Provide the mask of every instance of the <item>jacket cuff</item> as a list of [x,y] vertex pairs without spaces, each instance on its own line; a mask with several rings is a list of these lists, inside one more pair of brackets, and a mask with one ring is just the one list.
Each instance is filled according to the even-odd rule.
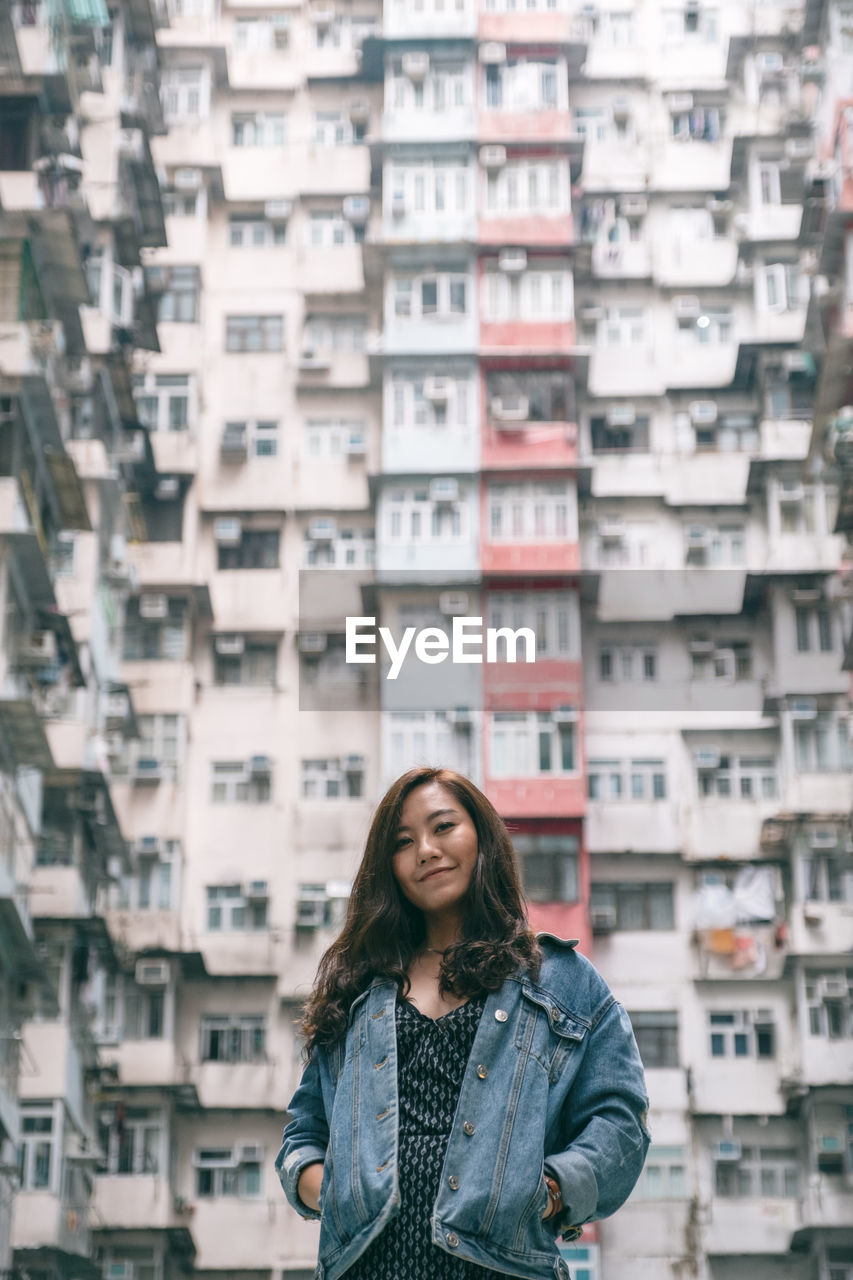
[[286,1198],[299,1215],[307,1219],[317,1220],[321,1219],[321,1212],[306,1205],[300,1198],[297,1191],[298,1183],[302,1172],[310,1164],[325,1161],[326,1152],[324,1148],[314,1145],[300,1147],[290,1152],[284,1160],[276,1163],[276,1169]]
[[580,1152],[568,1150],[550,1155],[545,1162],[545,1172],[559,1183],[564,1208],[557,1220],[557,1225],[565,1232],[571,1227],[579,1227],[595,1215],[599,1197],[597,1182],[592,1166]]

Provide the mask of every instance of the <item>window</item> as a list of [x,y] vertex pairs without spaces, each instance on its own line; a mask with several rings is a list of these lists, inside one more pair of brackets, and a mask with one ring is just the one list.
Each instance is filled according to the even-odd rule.
[[721,1197],[788,1198],[797,1197],[799,1190],[799,1168],[801,1156],[797,1148],[777,1146],[756,1147],[743,1145],[738,1160],[716,1160],[715,1165],[715,1193]]
[[733,322],[731,308],[719,306],[705,306],[696,316],[679,316],[677,322],[677,335],[680,344],[685,346],[704,345],[724,345],[734,341]]
[[709,645],[703,643],[701,648],[691,649],[691,679],[695,681],[729,683],[735,680],[752,679],[752,656],[751,643],[747,641],[721,639]]
[[364,794],[364,762],[362,756],[352,757],[317,759],[305,759],[301,761],[300,793],[303,799],[338,799],[361,798]]
[[389,489],[384,505],[385,536],[389,543],[410,542],[459,542],[467,535],[468,511],[463,501],[438,505],[430,500],[428,487]]
[[261,1148],[254,1146],[243,1148],[215,1148],[197,1149],[193,1158],[196,1174],[196,1195],[201,1198],[233,1197],[250,1198],[260,1196],[262,1189],[262,1169],[265,1159]]
[[759,162],[758,171],[760,203],[765,206],[781,204],[781,161],[773,159],[764,159]]
[[567,321],[573,317],[573,293],[571,272],[555,269],[529,269],[519,274],[511,274],[497,270],[485,270],[482,283],[482,319],[494,322],[520,319],[526,321]]
[[612,423],[606,416],[597,416],[590,419],[590,428],[593,453],[614,452],[648,452],[650,447],[650,421],[647,415],[634,416],[632,421]]
[[687,1199],[687,1170],[684,1147],[679,1145],[666,1146],[652,1144],[649,1149],[646,1161],[634,1192],[634,1198],[642,1200]]
[[576,772],[576,725],[573,719],[556,719],[553,712],[496,712],[491,715],[489,724],[490,744],[490,771],[493,777],[514,777],[559,776]]
[[771,1059],[775,1057],[775,1019],[772,1010],[759,1010],[754,1013],[748,1010],[728,1011],[709,1010],[707,1015],[709,1052],[712,1058],[746,1058]]
[[579,656],[579,622],[577,597],[570,592],[541,590],[528,592],[494,592],[488,596],[488,626],[496,629],[508,627],[515,631],[522,627],[533,627],[536,637],[536,659],[559,658],[567,659]]
[[307,419],[303,435],[303,451],[306,457],[312,460],[318,460],[335,457],[345,459],[350,455],[351,441],[366,442],[366,423],[360,419]]
[[53,1106],[41,1106],[24,1102],[20,1103],[20,1141],[18,1149],[18,1165],[19,1185],[22,1190],[39,1190],[51,1188],[54,1175],[55,1140]]
[[433,56],[430,62],[429,72],[424,80],[414,80],[404,73],[403,58],[397,57],[392,59],[386,85],[386,101],[396,111],[439,113],[459,111],[471,105],[473,94],[473,82],[470,67],[463,62],[440,60]]
[[725,127],[725,113],[723,107],[696,105],[690,109],[672,111],[670,116],[672,137],[678,141],[689,142],[693,141],[716,142],[722,137]]
[[853,854],[848,853],[841,846],[834,850],[820,853],[811,852],[803,857],[802,868],[803,898],[808,901],[853,902]]
[[317,111],[314,116],[314,129],[313,138],[316,145],[323,147],[333,147],[351,145],[355,139],[353,124],[348,115],[340,111]]
[[567,109],[567,82],[565,64],[556,59],[540,61],[509,61],[505,63],[487,65],[485,69],[485,105],[488,110],[530,111]]
[[390,404],[387,421],[394,430],[428,427],[466,428],[473,424],[474,387],[468,374],[448,369],[445,373],[424,375],[402,372],[394,374],[389,387]]
[[576,418],[575,405],[575,388],[571,376],[563,372],[544,369],[533,372],[488,372],[486,376],[487,404],[491,419],[495,421],[495,415],[501,413],[504,405],[517,406],[520,399],[526,401],[527,415],[525,421],[531,423],[574,422]]
[[826,602],[814,607],[795,606],[796,652],[804,653],[818,650],[822,652],[832,652],[834,648],[834,622],[830,605]]
[[431,215],[441,219],[471,211],[473,206],[471,172],[466,164],[442,164],[438,162],[406,165],[390,164],[383,188],[386,215],[395,217],[400,213],[407,215]]
[[563,214],[568,210],[570,201],[569,161],[556,158],[550,159],[522,161],[510,160],[499,169],[487,171],[485,178],[485,212],[490,215],[514,214],[521,215],[536,214],[540,215]]
[[848,1039],[853,1037],[853,969],[820,972],[808,971],[805,976],[805,994],[809,1020],[809,1032],[811,1036],[833,1039]]
[[667,795],[666,769],[665,760],[653,758],[639,758],[629,760],[589,759],[587,767],[588,798],[596,800],[664,801]]
[[724,754],[717,753],[715,765],[712,756],[697,766],[698,791],[700,798],[737,798],[751,800],[775,799],[777,795],[777,772],[776,761],[771,757]]
[[180,125],[188,121],[202,119],[207,116],[209,109],[209,76],[206,66],[188,66],[165,67],[161,77],[161,98],[165,122],[171,125]]
[[[229,637],[214,638],[214,683],[219,686],[275,687],[278,651],[276,643],[245,642],[243,637]],[[241,646],[239,652],[230,652],[235,646],[235,640],[237,646]],[[220,651],[228,648],[228,652]]]
[[195,405],[195,379],[190,375],[181,374],[147,375],[136,375],[133,381],[135,402],[139,419],[143,426],[152,431],[182,431],[188,429]]
[[203,1015],[200,1024],[200,1060],[208,1062],[257,1062],[266,1060],[266,1019],[264,1015]]
[[373,531],[365,528],[342,527],[337,529],[335,537],[327,541],[319,541],[311,537],[310,530],[306,532],[303,544],[303,563],[306,567],[339,568],[372,566],[375,558],[375,543]]
[[773,313],[778,313],[801,309],[808,304],[808,278],[800,272],[799,263],[777,263],[764,265],[759,274],[760,287],[759,298],[764,310]]
[[443,272],[424,276],[394,276],[390,283],[390,306],[395,318],[404,318],[446,320],[465,315],[468,309],[468,277],[462,272]]
[[100,1145],[106,1156],[100,1171],[113,1176],[118,1175],[155,1174],[160,1173],[162,1162],[161,1156],[165,1126],[163,1112],[156,1109],[135,1107],[124,1107],[119,1121],[118,1110],[102,1114],[99,1129]]
[[287,49],[289,45],[290,16],[287,12],[269,13],[263,17],[236,17],[234,24],[234,48],[238,51],[260,52]]
[[572,835],[544,834],[518,834],[513,837],[513,842],[520,864],[523,889],[528,900],[532,902],[573,902],[579,899],[578,876],[578,838]]
[[135,856],[133,873],[125,889],[126,907],[140,911],[166,911],[171,910],[175,888],[175,871],[180,849],[180,841],[173,839],[162,841],[162,849],[150,853],[138,852]]
[[252,112],[254,113],[232,113],[232,146],[237,147],[283,147],[286,142],[286,116],[282,113],[274,113]]
[[137,716],[140,738],[134,743],[137,765],[142,759],[158,762],[161,778],[177,781],[184,756],[185,742],[185,716],[159,713]]
[[685,526],[683,532],[685,551],[685,564],[698,566],[717,567],[725,565],[738,565],[744,563],[745,549],[745,532],[743,524],[730,524],[714,526],[696,523]]
[[590,910],[592,914],[600,910],[611,915],[614,929],[632,931],[672,930],[675,926],[673,897],[675,888],[671,882],[626,882],[604,883],[592,883],[590,894]]
[[201,288],[200,272],[197,266],[173,266],[166,269],[168,273],[166,290],[160,294],[158,309],[158,322],[195,323],[199,321],[199,304]]
[[715,43],[719,38],[719,14],[717,8],[704,5],[700,7],[694,4],[664,9],[662,13],[665,46],[687,43]]
[[123,639],[123,661],[185,661],[188,652],[189,628],[188,605],[185,598],[169,597],[165,609],[165,618],[144,616],[150,597],[143,595],[128,599],[126,606]]
[[278,457],[279,435],[280,425],[277,420],[259,420],[237,421],[228,420],[225,424],[225,434],[245,441],[249,457],[264,459]]
[[608,309],[606,316],[597,324],[596,339],[598,344],[606,347],[617,346],[635,346],[648,344],[648,327],[646,311],[642,307],[624,306]]
[[353,223],[339,211],[324,211],[312,210],[308,216],[307,239],[307,247],[324,249],[344,247],[359,242],[363,239],[364,227]]
[[489,539],[494,542],[514,543],[548,541],[572,541],[577,539],[577,515],[574,487],[563,481],[530,481],[518,483],[491,483],[488,488]]
[[325,350],[359,352],[365,350],[366,338],[366,316],[341,314],[325,315],[314,314],[306,318],[303,333],[303,350]]
[[833,711],[819,711],[811,720],[794,720],[794,743],[796,769],[806,772],[818,772],[849,771],[853,766],[853,757],[847,720]]
[[284,336],[283,317],[279,315],[232,316],[226,316],[225,348],[227,352],[241,353],[258,352],[280,352],[284,350]]
[[630,1018],[643,1064],[646,1069],[679,1067],[678,1046],[678,1011],[650,1011],[648,1012],[630,1012]]
[[[470,772],[473,766],[473,746],[470,722],[443,711],[430,712],[389,712],[386,721],[387,733],[386,760],[396,762],[404,760],[412,764],[431,764],[437,760],[448,761],[448,766],[464,773]],[[433,616],[418,608],[417,613],[401,612],[399,619],[400,626],[413,625],[420,629],[426,626],[441,625],[447,621],[437,613]]]
[[279,564],[279,530],[251,529],[242,528],[239,543],[233,544],[217,544],[218,556],[217,568],[221,571],[238,569],[251,570],[277,568]]
[[255,218],[240,216],[230,218],[228,226],[228,243],[230,247],[242,249],[261,248],[285,245],[287,238],[287,227],[285,222],[270,222],[263,218]]
[[801,483],[796,480],[792,482],[777,482],[776,491],[780,532],[785,534],[814,535],[832,534],[838,511],[838,490],[836,486],[830,485]]
[[271,770],[266,757],[259,757],[263,767],[255,767],[242,761],[228,762],[212,762],[212,779],[211,802],[219,804],[265,804],[272,801]]
[[259,884],[244,886],[237,884],[206,886],[206,927],[209,932],[237,932],[263,930],[267,929],[268,903],[265,887]]
[[636,644],[628,646],[619,646],[606,643],[599,646],[598,662],[599,678],[602,683],[645,682],[652,683],[657,681],[658,670],[656,645],[648,644]]
[[165,1019],[166,992],[164,988],[149,988],[134,986],[124,991],[124,1038],[130,1040],[162,1039],[164,1035]]

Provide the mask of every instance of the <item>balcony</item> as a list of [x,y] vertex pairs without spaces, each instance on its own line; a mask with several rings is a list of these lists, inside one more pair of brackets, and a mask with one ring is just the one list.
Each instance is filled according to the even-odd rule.
[[[574,139],[569,109],[550,108],[525,110],[497,109],[481,110],[476,119],[476,137],[479,144],[498,143],[508,144],[530,142],[543,146],[552,145],[568,146]],[[467,134],[468,139],[474,135],[473,126]]]
[[[299,265],[291,278],[292,285],[308,295],[321,296],[325,294],[357,294],[363,292],[365,285],[361,244],[354,244],[326,249],[306,248],[300,256]],[[265,270],[269,271],[268,258],[265,254]]]
[[[47,1254],[71,1255],[66,1264],[71,1275],[79,1268],[77,1274],[94,1275],[93,1264],[89,1261],[90,1241],[88,1205],[70,1201],[50,1191],[21,1190],[16,1195],[12,1234],[12,1244],[17,1265],[27,1269]],[[65,1087],[59,1096],[65,1096]]]
[[572,214],[516,214],[509,212],[498,214],[481,212],[477,230],[477,238],[480,244],[499,246],[510,244],[522,244],[529,247],[554,245],[563,249],[574,242],[574,225]]
[[586,809],[585,840],[590,853],[657,852],[664,854],[675,854],[680,851],[683,838],[681,805],[675,801],[637,801],[623,800],[618,803],[589,800]]
[[536,45],[557,47],[577,44],[579,51],[583,46],[577,43],[576,22],[573,16],[565,9],[561,11],[522,10],[505,12],[487,12],[481,9],[477,19],[477,37],[480,42],[496,42],[514,45]]
[[778,980],[782,976],[788,951],[780,923],[771,924],[749,923],[732,928],[703,930],[697,932],[695,940],[696,948],[694,978],[711,981],[749,981],[757,978],[766,981]]
[[178,911],[133,911],[109,907],[102,912],[110,934],[130,952],[160,949],[176,953],[182,949],[180,919]]
[[466,142],[475,136],[477,131],[477,113],[474,106],[437,112],[407,110],[387,111],[383,114],[381,124],[381,139],[384,144],[429,144],[436,145]]
[[705,1230],[705,1251],[712,1256],[788,1254],[791,1237],[801,1224],[798,1201],[793,1198],[743,1198],[731,1199],[715,1196],[711,1200],[708,1224]]
[[[668,140],[657,143],[652,147],[650,189],[674,192],[694,191],[705,194],[709,191],[727,190],[730,183],[732,141],[728,139],[714,142],[697,141],[683,142]],[[688,74],[680,69],[679,74]]]
[[[229,147],[225,152],[223,166],[223,181],[229,200],[237,203],[279,200],[314,194],[331,195],[366,194],[370,187],[370,159],[367,147],[358,145],[333,147],[297,142],[286,148]],[[191,158],[182,163],[199,163]]]
[[791,954],[806,956],[834,956],[853,952],[853,901],[810,900],[793,904],[789,920]]
[[531,320],[489,321],[481,317],[479,340],[481,356],[499,357],[504,355],[523,356],[568,356],[575,347],[575,324],[573,319],[554,321]]
[[113,1065],[118,1068],[120,1085],[134,1088],[180,1088],[189,1084],[191,1077],[189,1064],[183,1059],[174,1043],[165,1039],[148,1039],[144,1040],[123,1040],[119,1045],[102,1045],[101,1058],[106,1065]]
[[500,419],[493,406],[483,429],[480,464],[483,471],[517,470],[564,469],[576,467],[578,462],[576,422],[537,422]]
[[484,787],[492,802],[503,816],[513,818],[538,818],[583,817],[586,807],[586,781],[582,774],[553,778],[497,779],[490,775],[487,761],[484,767]]
[[[576,707],[582,705],[583,693],[582,669],[580,662],[556,658],[537,657],[535,662],[517,661],[513,663],[501,662],[483,665],[483,702],[488,710],[514,710],[522,707],[546,711],[564,702]],[[523,656],[524,650],[520,645],[519,651]]]
[[809,1175],[807,1187],[801,1201],[800,1210],[803,1229],[827,1230],[848,1228],[853,1219],[853,1182],[849,1175],[832,1176],[820,1173],[813,1173]]
[[[790,204],[766,205],[754,207],[747,214],[741,215],[743,222],[735,229],[739,237],[747,241],[765,241],[796,240],[799,235],[802,217],[802,205],[797,203]],[[710,189],[723,189],[729,184],[726,182]]]
[[688,806],[686,828],[683,834],[685,857],[689,859],[715,859],[720,857],[743,860],[750,860],[762,856],[760,849],[760,836],[763,823],[774,816],[780,806],[779,801],[755,801],[712,798],[707,800],[695,800]]
[[163,1175],[148,1173],[127,1175],[98,1175],[95,1180],[95,1190],[92,1202],[93,1220],[98,1222],[99,1230],[114,1231],[164,1231],[187,1230],[187,1216],[176,1210],[176,1200],[169,1179]]
[[192,1065],[191,1076],[197,1087],[201,1104],[203,1108],[226,1109],[232,1107],[235,1099],[240,1099],[243,1107],[272,1107],[279,1111],[285,1111],[288,1100],[278,1068],[278,1063],[272,1060],[236,1063],[220,1062],[204,1062]]
[[470,428],[428,427],[408,427],[396,428],[386,423],[382,435],[382,469],[391,474],[418,473],[428,474],[435,470],[437,457],[441,457],[441,465],[451,471],[472,472],[477,469],[478,442],[476,432]]
[[589,389],[594,396],[663,396],[666,388],[666,378],[671,377],[672,367],[665,356],[660,362],[651,343],[632,346],[593,347],[590,352],[589,363]]
[[415,8],[409,0],[393,0],[383,6],[383,36],[387,39],[401,39],[419,41],[423,39],[472,39],[477,31],[477,15],[475,6],[468,2],[461,6],[439,7],[434,4],[422,4]]
[[736,242],[730,238],[695,240],[668,237],[655,245],[653,251],[653,282],[663,288],[700,287],[724,287],[734,282],[738,261],[738,247]]

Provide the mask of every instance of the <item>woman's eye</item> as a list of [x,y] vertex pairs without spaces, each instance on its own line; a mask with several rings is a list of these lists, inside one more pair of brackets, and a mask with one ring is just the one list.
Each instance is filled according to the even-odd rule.
[[436,829],[438,831],[446,830],[452,828],[454,824],[451,822],[446,822],[439,825]]

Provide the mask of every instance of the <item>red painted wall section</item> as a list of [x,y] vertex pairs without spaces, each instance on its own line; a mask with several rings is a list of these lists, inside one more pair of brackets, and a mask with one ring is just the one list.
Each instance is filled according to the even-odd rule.
[[483,690],[484,708],[488,710],[531,710],[546,711],[558,705],[581,707],[583,692],[582,664],[561,659],[539,659],[534,663],[519,661],[512,663],[483,664]]
[[481,429],[481,466],[482,470],[521,469],[568,468],[577,465],[577,427],[575,423],[555,422],[527,423],[498,428],[486,422]]
[[[489,775],[488,758],[484,772],[484,788],[492,801],[502,814],[511,813],[523,818],[554,817],[582,817],[586,808],[586,785],[582,767],[582,736],[578,734],[579,773],[561,778],[506,778],[494,779]],[[483,748],[488,757],[488,745]]]
[[567,143],[571,142],[571,115],[569,111],[556,108],[550,110],[522,111],[481,110],[478,115],[477,137],[478,143],[511,142],[516,140],[545,141]]
[[592,936],[589,924],[588,910],[585,901],[576,903],[530,903],[528,909],[530,922],[535,931],[547,931],[563,938],[579,938],[578,950],[588,957],[592,957]]
[[[479,344],[481,354],[487,356],[510,352],[514,354],[549,355],[569,355],[575,346],[576,328],[574,320],[550,321],[517,320],[493,322],[484,320],[481,312]],[[536,264],[534,259],[529,265],[534,268]]]
[[482,41],[495,41],[510,44],[521,44],[534,43],[556,45],[572,43],[572,18],[568,13],[520,11],[508,13],[492,13],[480,12],[478,18],[478,38]]
[[478,224],[478,238],[481,244],[505,246],[511,245],[542,246],[552,245],[563,250],[574,241],[573,216],[550,216],[540,215],[517,215],[485,216],[480,218]]

